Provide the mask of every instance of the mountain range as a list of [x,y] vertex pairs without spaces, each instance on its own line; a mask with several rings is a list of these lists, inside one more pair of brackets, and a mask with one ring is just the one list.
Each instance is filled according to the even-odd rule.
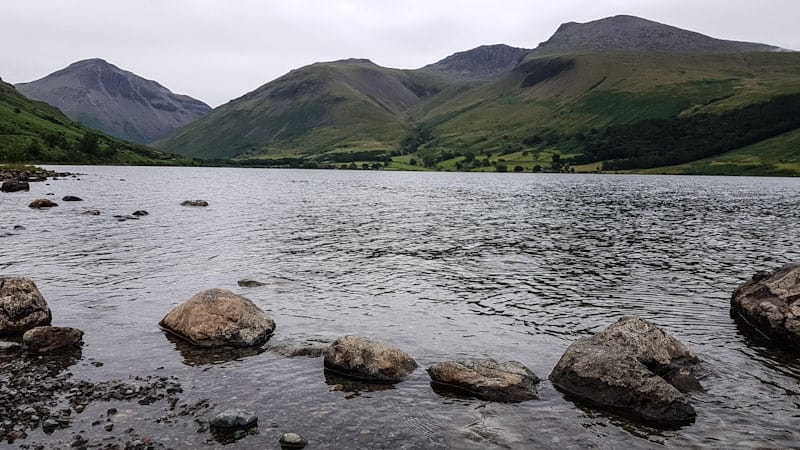
[[89,59],[74,63],[39,80],[17,84],[16,88],[27,97],[46,102],[57,107],[73,120],[111,135],[133,142],[146,144],[165,137],[177,128],[186,125],[210,112],[210,106],[189,96],[175,94],[155,81],[148,80],[100,59]]
[[[528,170],[653,170],[676,173],[800,174],[800,79],[800,54],[765,44],[723,40],[624,14],[586,23],[565,23],[550,38],[532,50],[492,44],[455,54],[413,71],[382,67],[366,59],[350,59],[313,64],[292,71],[207,113],[195,103],[196,119],[151,144],[165,152],[209,160],[233,160],[241,164],[312,167],[349,166],[478,171]],[[56,79],[86,79],[83,67],[111,66],[92,59],[63,69],[72,75],[47,76],[50,92],[60,92]],[[65,113],[76,100],[66,95]],[[101,118],[107,113],[93,108]]]

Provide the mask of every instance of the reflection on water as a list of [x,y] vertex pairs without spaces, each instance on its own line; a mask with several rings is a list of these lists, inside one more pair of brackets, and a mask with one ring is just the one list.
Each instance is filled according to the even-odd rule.
[[[297,431],[322,448],[365,447],[377,448],[484,447],[501,441],[512,447],[645,447],[650,445],[734,447],[795,445],[800,427],[798,388],[800,369],[791,357],[752,340],[738,330],[729,313],[731,291],[753,274],[800,258],[800,179],[419,173],[182,168],[81,167],[82,179],[31,184],[31,192],[0,195],[0,273],[32,276],[53,308],[55,324],[86,330],[84,355],[104,362],[103,377],[159,369],[184,381],[186,396],[242,406],[270,415],[275,425],[239,442],[247,446],[273,447],[282,429]],[[321,358],[287,358],[276,352],[245,354],[196,352],[166,338],[156,324],[171,308],[197,292],[215,286],[244,294],[275,318],[277,342],[328,342],[347,333],[387,340],[412,354],[422,367],[450,358],[486,357],[519,360],[544,380],[570,342],[599,331],[623,315],[637,314],[660,325],[690,346],[704,361],[706,393],[693,395],[699,419],[691,426],[658,433],[598,412],[577,407],[543,380],[539,400],[503,406],[436,395],[422,368],[394,388],[348,399],[326,383]],[[31,210],[26,204],[48,192],[85,198],[80,208],[68,203],[48,211]],[[154,428],[153,434],[168,436],[174,446],[201,445],[208,435]],[[151,212],[139,220],[118,222],[112,217],[138,210]],[[186,197],[209,200],[208,208],[180,207]],[[236,285],[244,277],[268,282],[265,286],[247,289]],[[76,375],[99,377],[79,364]],[[79,214],[85,209],[100,209],[100,216]]]
[[184,364],[191,366],[201,366],[235,361],[263,353],[266,349],[262,347],[214,347],[210,348],[193,345],[185,340],[170,333],[165,331],[164,334],[167,340],[173,343],[176,349],[183,359]]

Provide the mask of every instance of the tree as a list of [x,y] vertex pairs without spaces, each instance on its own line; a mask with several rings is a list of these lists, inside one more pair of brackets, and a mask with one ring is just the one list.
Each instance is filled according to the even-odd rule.
[[542,166],[537,164],[538,165],[534,165],[532,170],[534,173],[538,173],[542,172]]
[[522,172],[524,171],[524,167],[518,165],[514,167],[514,172]]
[[86,132],[78,142],[78,151],[86,154],[93,155],[99,155],[99,136],[95,133],[90,132]]
[[507,172],[507,166],[504,164],[500,163],[495,166],[496,172]]

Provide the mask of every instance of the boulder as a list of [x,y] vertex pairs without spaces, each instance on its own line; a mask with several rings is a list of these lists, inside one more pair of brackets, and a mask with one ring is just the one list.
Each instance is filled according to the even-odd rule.
[[58,204],[48,199],[36,199],[28,206],[31,208],[48,208],[58,206]]
[[463,360],[447,361],[431,366],[428,371],[434,385],[443,388],[467,393],[483,400],[505,402],[520,402],[537,398],[536,386],[540,380],[537,376],[521,363],[514,361],[497,361],[493,359],[467,359]]
[[795,263],[786,265],[772,272],[760,272],[754,275],[752,279],[738,287],[733,294],[731,301],[733,315],[772,340],[785,344],[794,349],[800,349],[800,264]]
[[17,277],[0,277],[0,335],[20,334],[36,326],[49,325],[52,317],[49,307],[33,281],[27,278]]
[[84,200],[76,196],[64,196],[62,199],[62,201],[69,202],[79,202]]
[[384,342],[355,336],[345,336],[339,338],[330,345],[324,354],[324,365],[326,369],[350,377],[372,382],[389,383],[395,383],[403,380],[415,370],[418,366],[415,360],[409,355],[398,348]]
[[253,412],[241,409],[230,409],[222,412],[213,417],[209,423],[214,428],[226,430],[244,429],[252,427],[257,424],[258,417]]
[[25,181],[9,180],[11,181],[4,181],[0,187],[0,191],[9,193],[12,192],[25,191],[29,191],[30,189],[29,183]]
[[206,207],[210,204],[207,201],[203,200],[186,200],[181,203],[181,206]]
[[23,335],[23,345],[26,351],[34,353],[45,353],[60,349],[80,346],[82,343],[83,331],[73,328],[65,327],[39,326],[26,331]]
[[223,289],[210,289],[199,293],[175,308],[162,319],[160,324],[164,329],[181,337],[198,346],[207,347],[225,346],[244,347],[260,345],[267,341],[275,329],[275,322],[250,300]]
[[550,379],[556,387],[575,398],[648,424],[663,427],[675,427],[693,422],[697,414],[682,391],[703,389],[690,370],[700,361],[682,343],[668,335],[656,326],[637,317],[625,317],[595,336],[578,340],[568,348],[550,375]]

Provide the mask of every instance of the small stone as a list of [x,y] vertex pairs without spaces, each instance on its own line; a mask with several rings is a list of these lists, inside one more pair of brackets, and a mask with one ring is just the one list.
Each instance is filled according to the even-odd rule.
[[308,445],[308,441],[303,437],[296,433],[291,432],[287,433],[284,433],[279,440],[279,442],[284,449],[301,449]]
[[74,410],[78,413],[82,413],[85,409],[85,405],[79,405],[81,404],[74,406]]
[[256,425],[258,419],[254,412],[241,409],[230,409],[217,414],[210,422],[211,427],[222,429],[242,429],[251,427]]
[[12,354],[17,353],[21,350],[22,346],[16,342],[0,341],[0,355],[6,354]]
[[108,417],[109,416],[112,416],[116,414],[117,414],[118,410],[115,408],[109,408],[106,413]]
[[205,207],[209,205],[208,201],[202,200],[186,200],[181,203],[181,206],[203,207]]
[[76,196],[66,196],[62,198],[62,201],[69,202],[77,202],[82,201],[84,200]]
[[34,422],[38,422],[40,419],[41,418],[37,415],[35,414],[31,416],[30,415],[30,420]]
[[92,215],[96,216],[101,214],[102,213],[98,210],[94,209],[90,210],[86,210],[82,212],[82,214],[87,215]]
[[37,208],[37,209],[54,207],[58,206],[58,204],[48,199],[37,199],[30,203],[29,207],[32,208]]
[[146,216],[150,214],[146,211],[142,210],[138,210],[132,213],[133,216]]
[[16,225],[12,228],[15,230],[26,230],[26,227],[21,225]]
[[114,426],[113,423],[108,423],[103,427],[105,431],[110,432],[112,431]]
[[49,418],[43,422],[42,427],[43,431],[48,434],[52,433],[52,432],[60,426],[59,422],[51,418]]
[[240,287],[258,287],[263,286],[266,284],[255,280],[246,279],[242,279],[237,282]]
[[33,415],[37,413],[37,411],[35,408],[31,407],[28,407],[23,410],[23,412],[24,414],[29,415]]

